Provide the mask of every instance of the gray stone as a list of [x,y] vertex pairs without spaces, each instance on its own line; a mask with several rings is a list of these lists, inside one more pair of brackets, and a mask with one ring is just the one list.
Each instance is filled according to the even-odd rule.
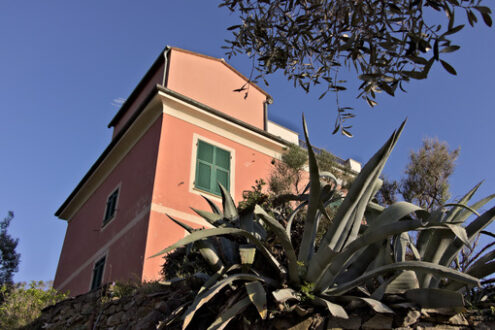
[[83,305],[81,309],[81,314],[84,315],[89,315],[93,313],[94,307],[93,303],[87,303]]
[[413,310],[409,310],[403,321],[401,326],[403,327],[407,327],[417,322],[417,320],[421,317],[421,313],[419,311]]
[[448,322],[452,324],[453,325],[458,325],[465,326],[469,325],[469,323],[463,314],[457,314],[449,318]]
[[380,314],[376,314],[362,325],[363,329],[392,329],[392,327],[393,317],[386,315]]
[[154,304],[154,309],[157,310],[158,310],[164,314],[168,314],[169,310],[168,305],[167,303],[163,301],[160,301]]
[[305,330],[309,329],[312,323],[313,323],[313,319],[314,318],[310,317],[301,322],[289,328],[288,330]]
[[340,318],[330,317],[327,324],[327,329],[358,329],[361,327],[361,323],[362,321],[360,317],[354,315],[350,315],[348,319],[344,319]]
[[156,310],[153,310],[144,317],[143,319],[139,320],[134,329],[139,330],[151,329],[155,329],[157,324],[161,321],[163,317],[162,313]]
[[111,315],[107,318],[106,325],[109,326],[114,326],[118,325],[122,323],[122,319],[125,315],[125,313],[124,312],[121,312]]

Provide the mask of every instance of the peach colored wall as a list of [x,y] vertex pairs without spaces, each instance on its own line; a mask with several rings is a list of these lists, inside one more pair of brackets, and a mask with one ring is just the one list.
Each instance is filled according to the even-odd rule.
[[[191,206],[209,211],[208,205],[200,195],[190,192],[190,176],[193,156],[193,134],[196,133],[203,137],[235,150],[235,189],[233,193],[236,203],[242,199],[242,191],[251,189],[256,179],[266,178],[271,169],[272,157],[230,140],[211,132],[169,115],[164,115],[157,165],[157,169],[152,199],[153,203],[159,204],[183,212],[196,215],[190,208]],[[150,256],[173,243],[184,236],[184,230],[172,222],[165,216],[152,211],[146,247],[146,256]],[[143,272],[143,278],[150,279],[157,275],[163,263],[162,258],[146,259]],[[184,219],[180,219],[197,228],[199,226]]]
[[[139,277],[142,271],[144,249],[155,171],[162,120],[158,119],[85,203],[69,222],[54,283],[56,289],[70,290],[73,295],[88,291],[91,279],[91,272],[93,265],[91,264],[89,275],[86,270],[66,287],[59,287],[63,282],[125,227],[130,222],[142,216],[135,226],[109,247],[106,261],[104,279],[110,281],[121,278]],[[103,229],[101,228],[107,197],[120,183],[120,189],[116,216]]]
[[167,88],[178,92],[206,105],[259,128],[263,130],[263,104],[267,97],[257,89],[251,86],[248,96],[245,100],[243,92],[232,92],[245,84],[246,81],[220,61],[174,49],[172,49],[170,53]]
[[122,117],[115,123],[112,138],[116,136],[130,118],[148,95],[151,90],[158,84],[162,85],[163,81],[164,65],[163,62],[154,73],[145,85],[143,89],[129,107]]

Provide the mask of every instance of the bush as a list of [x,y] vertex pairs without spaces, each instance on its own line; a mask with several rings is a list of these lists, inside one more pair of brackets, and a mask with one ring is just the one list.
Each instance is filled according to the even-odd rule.
[[0,306],[0,329],[15,329],[26,325],[30,323],[40,316],[41,310],[48,306],[67,298],[67,294],[59,292],[51,287],[51,282],[33,281],[28,285],[25,283],[21,283],[11,286],[3,285],[0,289],[0,293],[3,302]]

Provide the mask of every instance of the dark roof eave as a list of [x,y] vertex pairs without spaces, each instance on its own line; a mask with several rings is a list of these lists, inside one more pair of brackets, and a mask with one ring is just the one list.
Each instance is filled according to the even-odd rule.
[[55,216],[59,217],[60,215],[84,184],[103,161],[109,153],[122,137],[128,129],[134,122],[151,100],[158,92],[157,85],[151,90],[136,111],[129,120],[122,128],[113,138],[110,143],[84,176],[69,196],[59,208],[56,212]]

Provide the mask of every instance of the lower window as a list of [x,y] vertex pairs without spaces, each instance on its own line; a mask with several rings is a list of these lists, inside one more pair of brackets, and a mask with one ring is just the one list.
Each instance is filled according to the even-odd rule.
[[93,271],[91,287],[91,291],[97,289],[101,286],[103,277],[105,262],[106,257],[103,257],[95,263],[95,265]]

